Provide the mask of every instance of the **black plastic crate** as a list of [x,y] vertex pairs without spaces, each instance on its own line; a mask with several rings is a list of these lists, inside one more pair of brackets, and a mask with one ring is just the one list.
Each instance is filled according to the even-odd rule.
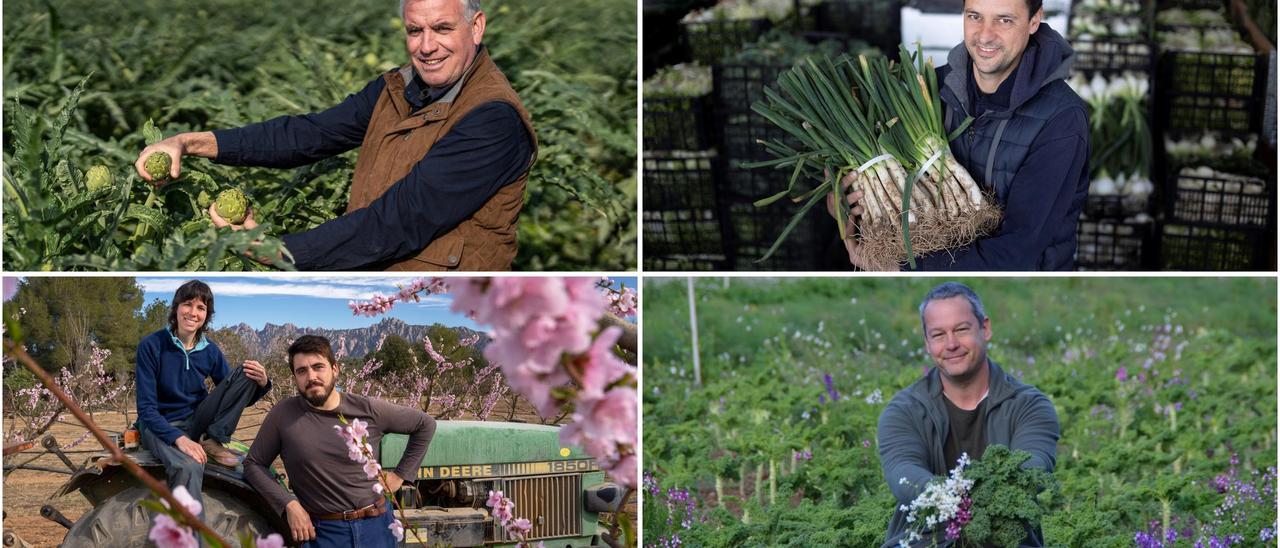
[[1256,178],[1237,178],[1188,172],[1173,172],[1166,193],[1169,218],[1182,222],[1223,225],[1231,227],[1249,227],[1264,228],[1270,225],[1274,210],[1275,188],[1264,180]]
[[1254,54],[1240,54],[1174,51],[1161,54],[1158,66],[1156,92],[1157,117],[1162,119],[1166,130],[1218,130],[1242,132],[1259,132],[1265,98],[1267,58]]
[[1090,219],[1113,219],[1129,217],[1141,213],[1150,213],[1153,209],[1151,196],[1105,195],[1099,195],[1089,194],[1087,198],[1082,213]]
[[721,225],[715,210],[709,209],[658,210],[647,209],[642,213],[643,247],[645,256],[707,256],[716,255],[723,256],[723,247],[721,239]]
[[901,13],[902,3],[894,0],[826,0],[813,7],[811,13],[813,20],[813,30],[823,33],[833,33],[842,34],[852,39],[860,40],[878,48],[887,55],[896,59],[899,45],[902,41],[901,32]]
[[704,150],[713,147],[711,105],[711,95],[707,94],[695,97],[672,97],[646,98],[643,102],[643,142],[645,151]]
[[767,160],[774,158],[759,141],[776,139],[785,142],[792,142],[788,134],[750,109],[752,104],[765,98],[764,91],[765,87],[775,87],[778,75],[791,67],[782,65],[716,65],[712,67],[714,109],[717,114],[717,123],[719,142],[718,150],[730,167],[737,167],[739,163]]
[[1207,271],[1226,271],[1267,270],[1268,243],[1274,247],[1274,239],[1269,239],[1264,230],[1232,229],[1219,227],[1169,223],[1165,224],[1160,235],[1160,266],[1164,270]]
[[1101,73],[1105,76],[1117,75],[1127,71],[1146,74],[1149,79],[1154,74],[1155,60],[1155,48],[1149,41],[1133,39],[1100,39],[1072,39],[1072,46],[1076,54],[1072,68],[1073,72],[1087,74]]
[[1147,265],[1146,258],[1150,251],[1152,237],[1154,230],[1151,222],[1136,222],[1120,220],[1097,220],[1082,217],[1077,226],[1076,268],[1080,270],[1097,271],[1120,271],[1143,270]]
[[736,270],[818,270],[824,267],[826,260],[824,252],[826,242],[836,233],[835,224],[820,204],[809,211],[769,260],[759,261],[765,254],[802,205],[783,198],[765,207],[755,207],[754,202],[783,190],[790,175],[790,171],[758,169],[753,170],[727,167],[720,181],[721,189],[718,194],[726,220],[725,227],[726,255],[730,261],[730,268]]
[[767,19],[750,19],[728,20],[683,23],[685,41],[692,59],[704,65],[719,63],[725,56],[738,50],[743,44],[754,41],[772,27],[772,23]]
[[716,179],[717,159],[715,155],[708,153],[663,155],[655,153],[646,153],[643,166],[644,209],[648,210],[695,209],[716,209],[718,203],[716,199],[717,184]]

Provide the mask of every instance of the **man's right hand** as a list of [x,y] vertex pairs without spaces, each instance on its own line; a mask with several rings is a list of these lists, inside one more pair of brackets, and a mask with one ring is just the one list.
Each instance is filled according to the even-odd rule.
[[[863,195],[861,190],[849,191],[856,179],[856,172],[850,172],[841,179],[840,185],[841,191],[850,207],[850,214],[846,222],[847,229],[852,233],[850,227],[853,223],[853,219],[859,216],[864,212],[864,208],[860,203]],[[837,204],[837,198],[834,193],[828,193],[826,203],[828,212],[833,218],[837,218],[838,213]]]
[[146,159],[155,152],[167,152],[172,160],[168,179],[173,180],[178,178],[181,172],[181,163],[183,155],[190,155],[207,158],[216,158],[218,150],[216,137],[210,132],[192,132],[178,134],[148,146],[142,150],[135,162],[135,168],[140,177],[144,180],[159,185],[165,181],[154,181],[144,168]]
[[316,539],[315,530],[312,524],[310,516],[297,500],[291,500],[286,506],[286,516],[294,541],[299,543]]
[[207,460],[207,456],[200,444],[184,435],[175,440],[175,446],[184,453],[200,464],[205,464]]

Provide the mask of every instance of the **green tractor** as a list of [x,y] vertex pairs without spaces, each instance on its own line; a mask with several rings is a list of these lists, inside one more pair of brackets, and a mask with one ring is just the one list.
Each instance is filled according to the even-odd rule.
[[[499,546],[513,544],[503,528],[497,525],[485,504],[489,490],[501,491],[515,503],[514,516],[529,519],[533,526],[528,541],[543,541],[547,547],[572,547],[606,545],[610,540],[598,521],[600,512],[616,511],[623,504],[621,487],[605,481],[605,475],[581,449],[559,444],[559,427],[518,423],[464,421],[440,421],[434,438],[414,480],[408,481],[395,495],[406,516],[404,545],[418,544],[418,537],[428,546]],[[61,546],[127,547],[146,545],[152,515],[137,502],[153,494],[120,466],[112,463],[109,453],[93,455],[53,496],[58,497],[78,490],[94,507],[73,524],[50,506],[41,514],[69,528]],[[276,531],[290,541],[286,520],[270,511],[263,498],[243,480],[242,470],[208,464],[205,470],[203,494],[206,523],[225,539],[233,541],[245,529],[260,537]],[[381,463],[388,469],[397,465],[407,443],[406,435],[388,434],[381,440]],[[162,465],[148,451],[133,448],[125,453],[162,482],[165,476]]]

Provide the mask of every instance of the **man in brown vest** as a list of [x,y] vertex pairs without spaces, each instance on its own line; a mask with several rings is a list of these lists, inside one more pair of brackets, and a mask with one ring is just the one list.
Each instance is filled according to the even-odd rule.
[[[504,75],[491,60],[482,42],[486,20],[477,0],[401,0],[410,63],[382,75],[338,105],[324,112],[283,117],[234,129],[179,134],[145,148],[134,164],[141,178],[150,181],[143,164],[151,152],[165,151],[174,159],[169,176],[177,179],[183,154],[209,158],[220,164],[295,168],[360,146],[346,214],[307,231],[281,237],[300,270],[509,270],[517,249],[517,218],[522,205],[526,178],[536,155],[536,140],[530,117]],[[210,206],[215,226],[228,226]],[[257,226],[250,213],[243,227]]]

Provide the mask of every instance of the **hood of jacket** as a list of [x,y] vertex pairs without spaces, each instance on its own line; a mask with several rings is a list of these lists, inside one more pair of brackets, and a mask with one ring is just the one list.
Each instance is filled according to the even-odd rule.
[[[1003,113],[990,113],[994,116],[1010,114],[1036,95],[1041,89],[1054,81],[1068,79],[1076,53],[1061,35],[1042,20],[1037,31],[1031,35],[1014,75],[1015,81],[1010,97],[1009,110]],[[968,72],[970,65],[970,56],[963,42],[952,48],[948,55],[948,64],[951,68],[944,77],[943,89],[950,92],[954,103],[958,104],[967,115],[972,115],[973,107],[967,87]]]

